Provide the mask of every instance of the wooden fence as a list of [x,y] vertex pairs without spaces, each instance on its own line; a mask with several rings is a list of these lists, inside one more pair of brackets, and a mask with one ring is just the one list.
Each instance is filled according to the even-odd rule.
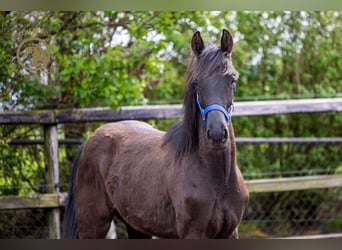
[[[13,144],[18,143],[40,143],[44,144],[46,171],[46,179],[49,189],[47,194],[38,194],[30,196],[6,196],[0,197],[0,209],[46,208],[51,208],[51,212],[49,216],[49,238],[60,238],[60,212],[59,208],[65,204],[67,193],[59,193],[59,178],[58,155],[57,124],[64,123],[77,123],[102,121],[107,122],[113,121],[137,119],[137,120],[182,118],[182,107],[179,105],[167,105],[165,106],[145,106],[123,107],[116,111],[108,108],[98,108],[58,110],[22,111],[15,112],[9,111],[0,113],[0,124],[4,125],[9,124],[42,124],[44,128],[44,139],[36,141],[12,141]],[[327,98],[325,99],[315,99],[272,101],[242,102],[236,103],[235,107],[234,116],[246,116],[269,115],[322,112],[342,112],[342,98]],[[299,190],[315,188],[321,188],[342,187],[342,175],[332,175],[324,176],[298,177],[275,179],[251,180],[245,181],[250,192],[269,192]],[[270,143],[285,140],[297,140],[297,144],[302,139],[294,138],[260,138],[255,139],[256,143]],[[341,142],[342,138],[305,138],[307,142],[314,140],[321,142]],[[251,140],[250,138],[240,138],[246,141]],[[79,141],[69,141],[69,143],[79,143]],[[67,139],[62,143],[68,143]]]
[[[100,121],[111,122],[109,121],[130,120],[135,119],[139,120],[158,119],[180,118],[183,114],[181,105],[167,105],[157,106],[134,106],[122,107],[117,111],[107,108],[89,108],[81,109],[59,110],[48,110],[13,112],[9,111],[0,113],[0,124],[47,124],[70,123],[95,122]],[[331,112],[342,112],[342,98],[321,98],[319,99],[287,100],[275,101],[236,102],[234,109],[234,116],[248,116],[271,115],[283,114],[304,113]]]

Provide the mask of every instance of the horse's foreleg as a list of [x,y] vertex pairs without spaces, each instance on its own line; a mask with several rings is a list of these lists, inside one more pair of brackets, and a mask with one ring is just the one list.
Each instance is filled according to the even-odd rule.
[[189,221],[186,223],[178,223],[177,227],[178,235],[180,239],[207,239],[208,237],[205,230],[204,229],[203,225],[200,224],[199,221]]

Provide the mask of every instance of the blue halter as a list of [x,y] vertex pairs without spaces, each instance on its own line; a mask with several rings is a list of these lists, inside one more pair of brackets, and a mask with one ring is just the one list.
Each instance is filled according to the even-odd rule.
[[213,110],[217,110],[221,111],[224,115],[227,121],[227,124],[229,124],[229,122],[232,118],[232,114],[234,109],[234,102],[232,99],[232,103],[229,108],[229,112],[221,105],[217,104],[213,104],[209,105],[203,109],[200,103],[198,91],[198,88],[196,88],[196,101],[199,109],[202,116],[202,120],[204,124],[205,127],[207,127],[206,120],[206,116],[209,112]]

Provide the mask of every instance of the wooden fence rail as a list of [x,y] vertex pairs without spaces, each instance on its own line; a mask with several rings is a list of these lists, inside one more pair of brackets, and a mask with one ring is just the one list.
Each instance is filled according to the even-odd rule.
[[[0,124],[46,124],[69,123],[95,122],[102,121],[108,122],[110,121],[129,120],[136,119],[140,120],[180,118],[183,114],[181,105],[165,105],[163,106],[143,106],[121,107],[117,111],[107,108],[89,108],[81,109],[59,110],[51,110],[29,111],[14,112],[10,111],[0,113]],[[321,98],[319,99],[289,100],[277,101],[265,101],[243,102],[236,102],[233,116],[247,116],[268,115],[285,114],[302,113],[325,112],[342,112],[342,98]]]
[[[0,209],[41,208],[51,208],[51,212],[49,218],[49,234],[50,238],[60,238],[59,212],[59,208],[64,202],[66,195],[59,192],[58,184],[59,180],[58,161],[58,153],[57,124],[64,123],[107,122],[137,119],[137,120],[160,119],[180,118],[183,114],[181,105],[166,105],[164,106],[146,106],[124,107],[120,108],[116,111],[108,108],[97,108],[58,110],[20,111],[14,111],[0,112],[0,125],[19,124],[42,124],[44,128],[44,145],[46,168],[46,176],[47,186],[51,187],[48,194],[18,197],[8,196],[0,197]],[[278,101],[236,102],[235,107],[234,116],[278,115],[283,114],[325,112],[342,112],[342,98],[322,98],[320,99],[288,100]],[[246,181],[247,185],[251,192],[281,191],[306,188],[324,188],[341,186],[342,178],[339,174],[332,176],[321,176],[314,179],[286,179]],[[265,139],[258,143],[267,143]],[[278,138],[276,141],[282,140]]]

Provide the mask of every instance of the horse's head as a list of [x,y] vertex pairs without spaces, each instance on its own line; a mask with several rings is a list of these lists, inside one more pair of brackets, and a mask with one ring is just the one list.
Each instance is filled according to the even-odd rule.
[[191,45],[194,55],[193,61],[191,63],[187,80],[193,96],[192,100],[197,104],[197,121],[200,116],[202,126],[197,123],[197,126],[205,132],[206,144],[210,150],[220,150],[226,148],[229,136],[229,131],[228,127],[230,122],[233,109],[233,102],[235,83],[238,77],[238,73],[233,67],[231,59],[231,54],[233,46],[233,40],[231,35],[227,30],[223,30],[220,47],[213,44],[205,46],[199,32],[196,32],[193,36]]

